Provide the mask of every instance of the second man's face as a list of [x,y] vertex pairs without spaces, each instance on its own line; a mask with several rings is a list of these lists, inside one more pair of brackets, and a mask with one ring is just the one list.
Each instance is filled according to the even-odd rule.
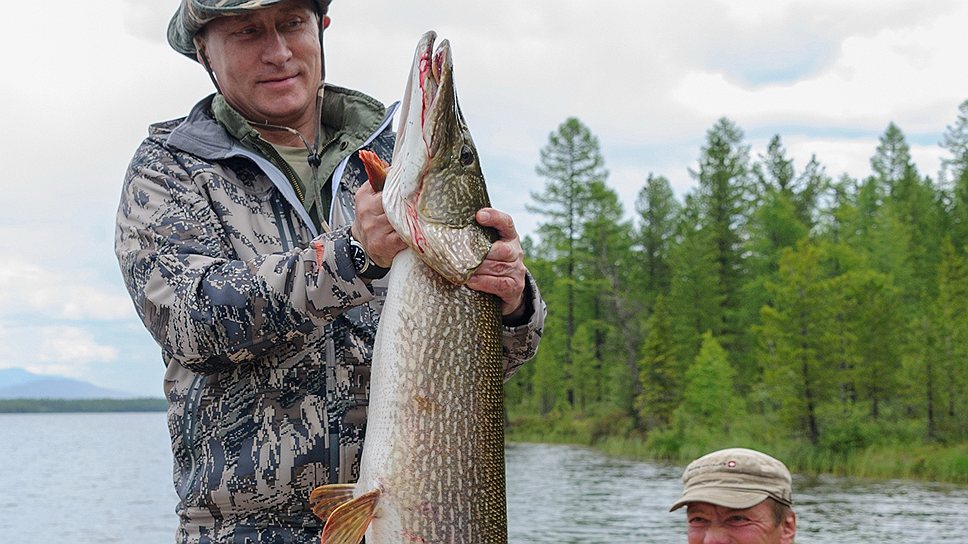
[[687,506],[688,544],[792,544],[796,531],[795,518],[791,512],[790,518],[777,524],[773,518],[773,508],[767,500],[753,507],[745,509],[732,509],[705,503],[692,503]]

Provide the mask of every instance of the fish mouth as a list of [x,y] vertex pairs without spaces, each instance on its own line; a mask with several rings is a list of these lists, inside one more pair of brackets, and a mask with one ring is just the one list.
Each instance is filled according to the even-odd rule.
[[437,33],[429,30],[422,37],[418,45],[403,105],[398,137],[408,142],[413,137],[407,132],[412,131],[419,132],[427,159],[434,157],[442,146],[441,140],[446,136],[446,127],[438,127],[438,123],[445,123],[448,116],[446,109],[452,105],[447,100],[454,100],[451,50],[449,41],[445,39],[435,48]]
[[407,244],[430,266],[454,283],[464,283],[483,260],[495,236],[493,232],[486,232],[474,221],[477,210],[490,205],[476,150],[458,103],[453,74],[453,62],[449,40],[442,40],[436,45],[437,33],[428,30],[421,38],[416,49],[403,101],[392,162],[384,189],[384,206],[388,219]]

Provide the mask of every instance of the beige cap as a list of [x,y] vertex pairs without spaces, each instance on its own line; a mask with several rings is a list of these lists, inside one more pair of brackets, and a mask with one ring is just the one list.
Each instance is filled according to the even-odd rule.
[[682,476],[684,487],[682,495],[669,511],[673,511],[691,502],[704,502],[723,507],[738,509],[750,508],[770,497],[785,505],[792,506],[792,480],[790,472],[782,462],[758,451],[741,448],[731,448],[710,453],[694,461],[688,465]]

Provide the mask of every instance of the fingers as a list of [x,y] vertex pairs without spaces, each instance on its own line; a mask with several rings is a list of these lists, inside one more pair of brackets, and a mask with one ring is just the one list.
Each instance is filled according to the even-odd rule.
[[495,228],[502,240],[518,239],[518,235],[511,216],[494,208],[483,208],[477,212],[476,217],[478,223],[483,226]]
[[523,296],[527,271],[523,261],[524,253],[512,219],[508,214],[492,208],[485,208],[477,212],[478,224],[494,228],[499,233],[499,240],[494,243],[484,261],[467,283],[469,288],[499,296],[502,302],[502,314],[506,316],[511,315],[523,307]]
[[382,201],[382,194],[374,191],[373,187],[368,183],[362,185],[355,194],[356,210],[356,218],[351,228],[352,234],[363,246],[370,258],[377,265],[384,268],[389,267],[395,255],[407,246],[393,228],[385,214]]
[[516,261],[511,263],[487,259],[468,281],[466,285],[470,288],[479,291],[493,294],[500,298],[502,315],[508,316],[523,307],[525,281],[527,271],[522,261]]

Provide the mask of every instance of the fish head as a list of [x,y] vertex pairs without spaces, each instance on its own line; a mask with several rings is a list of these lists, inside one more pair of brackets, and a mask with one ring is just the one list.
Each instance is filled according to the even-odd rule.
[[463,284],[482,263],[497,235],[493,229],[482,227],[475,220],[476,211],[490,204],[477,150],[459,105],[454,80],[451,48],[448,40],[442,40],[435,49],[436,33],[430,30],[421,38],[415,53],[403,102],[392,159],[383,193],[384,206],[389,220],[400,235],[425,263],[453,283]]

